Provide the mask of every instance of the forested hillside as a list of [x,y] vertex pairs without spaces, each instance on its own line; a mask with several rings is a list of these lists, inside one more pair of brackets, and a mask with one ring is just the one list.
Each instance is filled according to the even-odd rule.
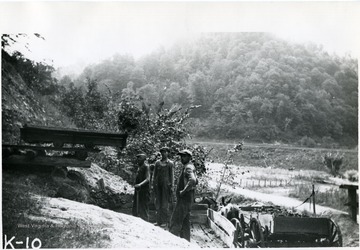
[[51,76],[54,70],[51,66],[32,61],[24,57],[21,53],[17,52],[11,55],[2,48],[2,76],[1,80],[2,100],[2,143],[18,144],[20,140],[20,128],[26,124],[33,125],[61,127],[75,127],[72,121],[59,110],[59,102],[61,98],[61,93],[66,90],[57,84],[57,80]]
[[[142,151],[149,155],[148,163],[154,163],[157,159],[157,154],[160,148],[164,146],[171,148],[171,155],[176,155],[180,150],[187,148],[193,150],[193,161],[200,175],[205,170],[205,152],[203,147],[187,145],[184,139],[189,135],[186,123],[192,111],[196,106],[183,107],[179,106],[170,109],[160,106],[155,112],[140,95],[129,93],[121,97],[117,94],[103,93],[98,89],[104,84],[99,84],[98,80],[88,76],[80,83],[81,87],[75,87],[72,83],[67,86],[60,85],[54,77],[54,69],[51,65],[30,60],[19,51],[8,52],[8,48],[17,42],[18,37],[28,37],[24,34],[13,35],[3,34],[2,40],[2,144],[21,144],[20,137],[20,128],[27,124],[63,128],[79,128],[105,132],[118,132],[127,134],[126,149],[117,151],[113,154],[107,153],[93,155],[92,161],[109,171],[119,175],[132,183],[132,171],[135,171],[134,162],[135,155]],[[60,81],[64,84],[65,77]]]
[[203,35],[191,41],[182,41],[167,49],[159,49],[151,54],[136,60],[129,55],[116,55],[98,64],[88,66],[78,78],[72,80],[65,75],[59,82],[75,93],[80,93],[90,82],[96,85],[106,100],[111,95],[114,101],[135,92],[155,110],[163,101],[166,108],[178,103],[184,106],[202,105],[191,113],[195,124],[191,130],[199,137],[225,139],[244,139],[248,141],[269,142],[280,141],[300,144],[314,147],[316,143],[326,147],[337,145],[353,146],[357,144],[358,80],[357,61],[349,56],[343,57],[328,54],[321,46],[312,44],[294,44],[265,33],[215,33]]

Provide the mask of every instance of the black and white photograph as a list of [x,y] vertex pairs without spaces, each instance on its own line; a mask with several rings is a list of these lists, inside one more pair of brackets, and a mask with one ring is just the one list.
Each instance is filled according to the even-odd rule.
[[196,1],[0,1],[1,66],[1,134],[2,141],[1,172],[1,245],[2,249],[77,248],[307,248],[324,247],[359,248],[358,157],[358,92],[360,45],[360,3],[356,1]]

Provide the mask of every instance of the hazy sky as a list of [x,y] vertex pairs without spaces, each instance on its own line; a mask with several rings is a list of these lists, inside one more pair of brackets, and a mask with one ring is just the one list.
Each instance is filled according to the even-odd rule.
[[40,33],[47,40],[32,39],[30,43],[31,54],[25,51],[31,58],[38,60],[46,58],[52,59],[55,67],[71,65],[79,62],[88,63],[96,62],[109,57],[117,53],[123,54],[128,53],[136,57],[146,54],[157,48],[161,45],[168,46],[178,39],[190,38],[201,32],[242,32],[246,31],[272,32],[283,38],[297,42],[312,42],[323,45],[325,50],[342,55],[348,52],[351,56],[360,58],[360,2],[261,2],[250,3],[240,2],[219,3],[219,2],[203,3],[184,2],[180,3],[150,3],[110,2],[106,3],[94,2],[68,2],[58,3],[42,2],[38,3],[32,2],[8,3],[0,2],[0,32],[5,33]]

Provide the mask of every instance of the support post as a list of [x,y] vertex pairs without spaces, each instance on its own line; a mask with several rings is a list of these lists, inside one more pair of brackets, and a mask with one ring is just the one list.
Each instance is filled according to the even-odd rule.
[[356,197],[356,189],[348,189],[348,194],[350,206],[351,212],[351,216],[354,221],[356,221],[357,214],[357,210],[358,208],[356,204],[357,204]]
[[315,193],[314,184],[312,184],[312,190],[313,204],[313,211],[315,218],[316,216],[316,210],[315,197]]
[[358,222],[358,218],[357,220],[359,208],[357,191],[358,189],[358,184],[344,184],[339,186],[341,187],[339,188],[343,188],[348,190],[348,203],[345,204],[348,205],[351,213],[351,218],[356,222]]

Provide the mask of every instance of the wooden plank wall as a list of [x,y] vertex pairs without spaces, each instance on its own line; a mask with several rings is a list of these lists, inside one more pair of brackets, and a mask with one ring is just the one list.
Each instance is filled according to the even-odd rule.
[[234,246],[234,242],[236,233],[236,229],[230,221],[228,220],[223,216],[211,209],[208,209],[208,223],[212,230],[214,230],[215,234],[221,238],[227,246],[233,248]]

